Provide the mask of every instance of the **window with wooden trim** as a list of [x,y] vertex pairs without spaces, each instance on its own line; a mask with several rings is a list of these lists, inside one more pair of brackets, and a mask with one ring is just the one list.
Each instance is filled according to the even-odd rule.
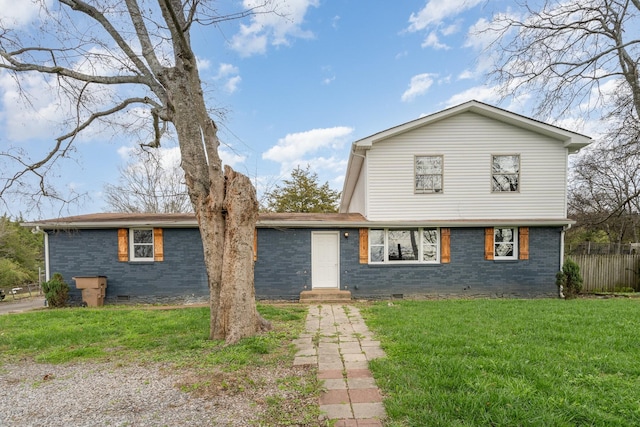
[[159,228],[134,228],[130,229],[118,229],[118,260],[121,262],[133,261],[134,262],[143,262],[164,261],[163,236],[163,229]]
[[149,228],[150,229],[129,229],[130,236],[129,240],[130,244],[130,261],[154,261],[154,248],[153,229]]
[[440,193],[443,189],[443,155],[436,155],[434,156],[415,156],[415,193],[423,194],[428,193]]
[[516,259],[517,255],[517,236],[518,232],[517,228],[504,228],[494,227],[494,259],[498,260],[503,259]]
[[[439,263],[441,252],[440,229],[436,228],[407,228],[403,229],[370,229],[368,233],[369,239],[369,263]],[[448,246],[446,252],[448,257],[450,252]],[[447,231],[447,245],[449,242],[449,235]]]
[[520,188],[520,155],[517,154],[513,155],[492,155],[492,192],[518,192]]
[[517,260],[515,259],[525,260],[529,260],[529,231],[528,227],[490,227],[485,229],[485,259],[490,260]]

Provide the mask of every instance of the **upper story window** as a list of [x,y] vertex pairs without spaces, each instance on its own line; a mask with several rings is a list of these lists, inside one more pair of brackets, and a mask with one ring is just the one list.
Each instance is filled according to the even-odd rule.
[[442,192],[443,186],[443,156],[438,155],[436,156],[415,156],[415,193],[437,193]]
[[517,240],[518,228],[502,228],[494,227],[494,259],[517,259],[518,250],[517,246],[518,238]]
[[492,192],[519,192],[520,172],[520,155],[492,155]]
[[369,259],[371,263],[398,262],[425,263],[435,263],[439,262],[440,234],[438,228],[409,228],[407,229],[371,229],[369,232],[369,244],[370,252]]
[[130,229],[130,239],[129,239],[131,248],[130,253],[130,261],[154,261],[154,233],[152,228],[148,229]]

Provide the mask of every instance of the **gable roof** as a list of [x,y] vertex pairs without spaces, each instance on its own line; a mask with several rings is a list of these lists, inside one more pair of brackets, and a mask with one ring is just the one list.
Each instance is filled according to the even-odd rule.
[[350,153],[343,188],[340,208],[340,212],[345,211],[352,196],[364,162],[364,152],[369,149],[376,143],[433,123],[464,113],[471,112],[555,139],[562,143],[569,153],[575,153],[594,141],[588,136],[552,125],[474,100],[467,102],[399,125],[374,134],[354,142]]

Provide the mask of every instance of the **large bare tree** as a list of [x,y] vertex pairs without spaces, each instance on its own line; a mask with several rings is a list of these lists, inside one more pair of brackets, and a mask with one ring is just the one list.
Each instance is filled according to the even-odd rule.
[[253,285],[252,240],[258,206],[255,191],[248,178],[227,168],[223,170],[218,151],[218,129],[207,108],[190,34],[196,24],[216,25],[221,22],[267,11],[268,0],[257,9],[220,14],[218,2],[204,0],[33,0],[41,6],[40,20],[26,30],[10,27],[5,21],[0,31],[0,68],[12,74],[18,83],[34,73],[51,76],[58,94],[73,99],[67,130],[55,139],[53,146],[42,158],[28,162],[13,153],[3,153],[22,166],[0,186],[0,198],[30,175],[35,177],[42,192],[47,192],[46,173],[48,165],[68,155],[81,132],[118,114],[129,113],[148,119],[152,133],[148,146],[159,147],[166,126],[172,126],[179,144],[186,185],[199,224],[209,285],[211,314],[210,337],[231,343],[269,327],[257,312]]
[[176,213],[193,212],[184,180],[184,174],[177,160],[169,157],[164,151],[150,149],[143,147],[138,147],[130,151],[130,160],[123,166],[118,168],[120,174],[117,184],[104,184],[104,198],[108,206],[108,210],[117,212]]
[[632,146],[609,145],[602,143],[584,150],[574,165],[570,186],[568,206],[570,216],[577,220],[577,226],[580,230],[593,232],[599,230],[605,231],[611,243],[623,243],[624,240],[638,242],[640,221],[640,157]]
[[571,114],[586,116],[594,112],[594,117],[608,119],[610,135],[632,143],[638,142],[638,119],[640,115],[640,76],[639,72],[640,44],[640,0],[525,0],[516,2],[510,12],[497,15],[483,31],[494,39],[487,52],[496,59],[490,75],[500,84],[504,96],[522,96],[534,99],[538,109],[537,113],[555,119]]
[[513,97],[533,100],[537,108],[536,114],[547,120],[558,121],[568,119],[598,122],[601,136],[598,146],[578,155],[569,203],[570,214],[588,229],[603,229],[613,241],[620,241],[628,231],[636,233],[637,208],[640,197],[637,163],[640,152],[640,22],[640,0],[521,0],[507,13],[499,14],[477,35],[489,35],[493,41],[485,53],[495,59],[490,73],[505,98]]

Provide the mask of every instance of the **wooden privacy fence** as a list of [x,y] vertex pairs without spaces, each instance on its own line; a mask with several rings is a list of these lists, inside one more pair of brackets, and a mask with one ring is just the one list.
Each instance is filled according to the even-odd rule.
[[568,257],[579,265],[581,274],[583,278],[583,292],[592,292],[599,291],[612,292],[621,290],[623,288],[632,288],[638,292],[640,289],[640,255],[572,255]]

